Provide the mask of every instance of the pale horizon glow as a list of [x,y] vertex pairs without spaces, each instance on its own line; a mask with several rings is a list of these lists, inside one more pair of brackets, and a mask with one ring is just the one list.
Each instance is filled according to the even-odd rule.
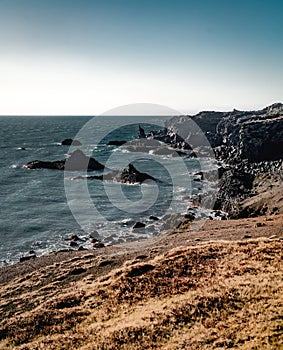
[[[153,3],[146,0],[142,2],[131,2],[127,0],[107,0],[108,6],[97,1],[84,0],[75,6],[64,0],[58,3],[52,0],[44,4],[32,0],[7,2],[0,0],[0,115],[98,115],[120,106],[138,103],[149,103],[167,106],[184,114],[194,114],[203,110],[229,111],[234,109],[243,110],[253,110],[262,108],[276,102],[283,102],[283,45],[282,28],[280,24],[280,1],[273,7],[260,3],[257,7],[249,6],[243,0],[224,6],[222,0],[215,0],[214,5],[205,0],[200,5],[190,0],[171,2],[165,0]],[[272,20],[266,20],[272,15]]]

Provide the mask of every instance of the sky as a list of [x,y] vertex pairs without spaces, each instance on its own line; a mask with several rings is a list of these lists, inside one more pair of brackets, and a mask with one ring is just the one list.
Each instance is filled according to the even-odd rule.
[[184,113],[192,114],[202,110],[260,109],[275,102],[283,102],[283,0],[275,0],[105,0],[0,0],[0,115],[95,115],[125,104],[138,103],[160,104]]

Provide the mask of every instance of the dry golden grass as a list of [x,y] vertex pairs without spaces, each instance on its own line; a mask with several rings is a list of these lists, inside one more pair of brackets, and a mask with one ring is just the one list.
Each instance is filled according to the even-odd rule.
[[[283,342],[282,240],[254,239],[245,241],[231,242],[224,241],[203,243],[193,247],[176,248],[145,262],[138,260],[127,261],[122,267],[98,278],[88,274],[74,281],[65,288],[51,281],[50,287],[53,296],[45,299],[44,294],[47,289],[38,289],[29,296],[27,290],[21,285],[26,282],[11,282],[18,291],[0,304],[3,314],[0,326],[0,349],[102,349],[210,349],[228,349],[255,350],[280,349]],[[29,306],[25,308],[16,302],[15,298],[26,298]],[[18,310],[9,308],[9,302],[13,305],[18,305]]]

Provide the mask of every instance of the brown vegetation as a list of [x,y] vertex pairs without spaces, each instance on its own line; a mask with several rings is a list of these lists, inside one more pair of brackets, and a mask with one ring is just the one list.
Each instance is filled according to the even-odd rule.
[[[210,222],[198,232],[181,232],[162,238],[158,241],[141,243],[135,251],[130,246],[120,253],[105,249],[103,257],[89,252],[80,252],[75,256],[35,269],[30,269],[2,279],[0,309],[1,313],[0,330],[0,349],[171,349],[279,349],[283,342],[282,223],[282,216],[274,216],[266,220],[263,218],[224,222]],[[231,239],[228,226],[238,241],[227,241],[222,238]],[[245,239],[244,234],[247,227],[252,239]],[[30,266],[27,262],[15,266]],[[215,234],[219,240],[210,241]],[[9,269],[2,269],[5,275]],[[198,236],[197,244],[192,245]]]

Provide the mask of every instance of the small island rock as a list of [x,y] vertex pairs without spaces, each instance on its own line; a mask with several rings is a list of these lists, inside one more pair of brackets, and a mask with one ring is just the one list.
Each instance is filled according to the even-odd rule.
[[61,144],[61,145],[74,146],[80,146],[82,145],[80,141],[78,140],[68,139],[66,139],[62,141]]
[[32,161],[26,164],[27,169],[43,169],[41,168],[51,169],[71,171],[87,171],[102,170],[105,168],[104,165],[95,160],[94,158],[86,156],[81,150],[76,150],[72,152],[69,158],[63,160],[53,161],[44,161],[38,160]]

